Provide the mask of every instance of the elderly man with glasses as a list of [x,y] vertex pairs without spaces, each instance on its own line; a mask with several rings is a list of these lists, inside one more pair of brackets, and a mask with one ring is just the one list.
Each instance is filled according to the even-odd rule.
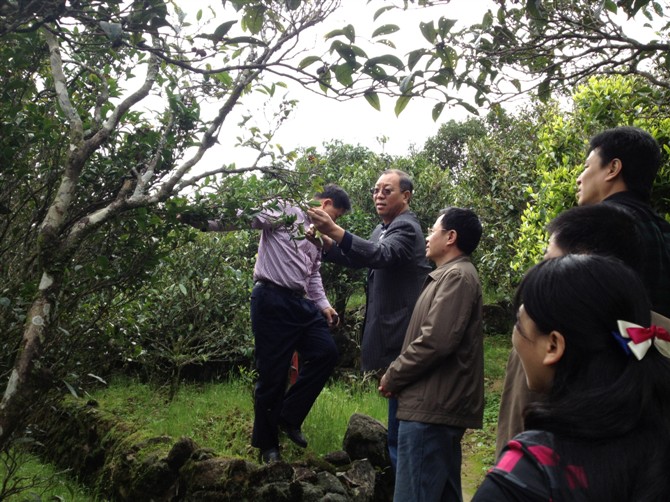
[[[425,241],[421,226],[415,214],[408,209],[413,191],[413,183],[408,174],[399,170],[392,169],[383,172],[371,190],[376,210],[382,221],[373,231],[369,239],[357,236],[339,227],[324,211],[313,209],[308,212],[315,229],[323,234],[322,240],[310,239],[323,247],[323,260],[355,268],[368,267],[366,290],[366,310],[361,349],[361,370],[368,372],[376,372],[380,377],[399,354],[411,315],[425,279],[431,268],[425,256]],[[390,460],[395,470],[397,454],[397,433],[398,423],[396,417],[397,399],[389,399],[388,436]]]

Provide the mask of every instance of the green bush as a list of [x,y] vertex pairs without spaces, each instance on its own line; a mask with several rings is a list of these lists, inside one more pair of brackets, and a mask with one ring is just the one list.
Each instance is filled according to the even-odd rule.
[[253,257],[257,247],[257,233],[250,231],[226,233],[202,233],[197,232],[193,241],[164,257],[154,270],[151,284],[139,295],[120,309],[114,321],[115,342],[123,348],[125,359],[145,376],[157,382],[167,381],[171,383],[170,397],[174,395],[184,370],[189,367],[207,367],[219,375],[224,375],[239,365],[249,366],[252,359],[253,343],[249,318],[249,300],[252,287]]

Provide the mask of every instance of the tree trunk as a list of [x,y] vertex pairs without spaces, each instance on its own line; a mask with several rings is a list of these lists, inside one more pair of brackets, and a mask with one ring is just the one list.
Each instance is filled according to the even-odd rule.
[[35,363],[41,355],[44,343],[46,330],[53,304],[42,291],[39,297],[35,299],[28,313],[20,348],[16,358],[13,369],[0,404],[0,451],[6,448],[12,435],[21,425],[26,413],[26,409],[34,402],[32,398],[35,391]]

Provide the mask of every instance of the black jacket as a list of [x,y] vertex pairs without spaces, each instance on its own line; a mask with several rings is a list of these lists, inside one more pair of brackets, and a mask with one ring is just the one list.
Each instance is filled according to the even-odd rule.
[[366,289],[366,311],[362,342],[362,370],[369,371],[385,369],[399,354],[413,309],[425,279],[431,268],[425,256],[425,239],[418,220],[414,213],[407,211],[397,216],[388,226],[378,225],[373,231],[369,240],[347,233],[341,244],[342,248],[334,244],[323,258],[323,260],[357,268],[369,267]]

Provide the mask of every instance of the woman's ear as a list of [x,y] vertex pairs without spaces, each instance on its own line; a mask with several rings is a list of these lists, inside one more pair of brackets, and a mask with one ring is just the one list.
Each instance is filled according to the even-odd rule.
[[543,360],[543,364],[549,366],[556,364],[562,357],[565,351],[565,339],[561,333],[557,331],[553,331],[549,333],[547,339],[546,352]]

